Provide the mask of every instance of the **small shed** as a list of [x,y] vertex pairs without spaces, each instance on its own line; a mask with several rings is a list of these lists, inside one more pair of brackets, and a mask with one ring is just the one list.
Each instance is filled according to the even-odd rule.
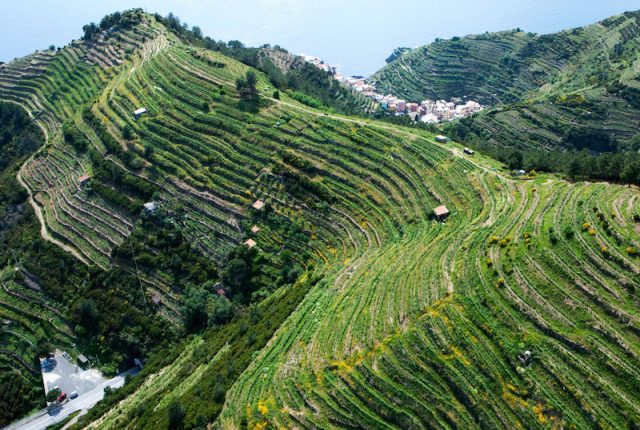
[[82,187],[88,183],[91,178],[87,173],[86,173],[79,177],[78,182],[79,180],[79,185]]
[[245,247],[246,245],[247,247],[247,248],[251,249],[257,245],[257,244],[253,239],[249,239],[244,242]]
[[260,230],[260,228],[256,225],[254,225],[251,229],[251,233],[253,234],[257,234]]
[[226,296],[226,291],[222,288],[220,288],[216,290],[216,294],[219,296]]
[[448,143],[449,140],[448,137],[447,137],[443,135],[436,135],[435,137],[435,141],[439,143]]
[[82,365],[80,366],[85,366],[89,364],[89,361],[87,357],[82,354],[79,354],[77,357],[78,364]]
[[153,214],[157,210],[157,206],[156,202],[151,201],[151,202],[144,203],[143,206],[146,213]]
[[434,209],[434,214],[435,218],[439,220],[443,220],[447,218],[448,217],[450,213],[446,206],[442,205]]
[[465,154],[469,155],[473,155],[474,153],[474,151],[472,149],[465,147],[463,151]]
[[162,302],[161,297],[156,293],[154,293],[151,299],[152,299],[152,301],[156,306],[161,304]]
[[141,117],[142,115],[147,113],[147,109],[143,107],[137,109],[132,113],[134,113],[134,117],[137,119]]
[[258,199],[253,203],[252,207],[257,210],[261,210],[264,206],[265,204],[262,200]]

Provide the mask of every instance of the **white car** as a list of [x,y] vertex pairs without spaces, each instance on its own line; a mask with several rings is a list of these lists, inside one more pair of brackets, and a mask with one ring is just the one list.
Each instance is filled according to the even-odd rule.
[[77,391],[74,391],[70,393],[69,396],[70,399],[74,399],[78,397],[78,395]]

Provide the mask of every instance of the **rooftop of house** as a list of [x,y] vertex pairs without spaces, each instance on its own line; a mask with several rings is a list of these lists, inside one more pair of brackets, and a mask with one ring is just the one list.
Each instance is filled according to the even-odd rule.
[[245,241],[244,244],[246,246],[250,249],[257,245],[257,244],[253,239],[249,239]]
[[443,205],[440,206],[434,209],[434,214],[437,216],[441,216],[449,214],[449,210]]
[[157,206],[157,205],[154,201],[150,202],[144,203],[144,209],[148,211],[152,211],[156,210]]
[[251,228],[251,232],[255,234],[259,232],[260,230],[260,228],[256,225],[255,225]]
[[263,208],[265,204],[263,201],[258,199],[258,200],[255,201],[252,206],[254,209],[259,210]]

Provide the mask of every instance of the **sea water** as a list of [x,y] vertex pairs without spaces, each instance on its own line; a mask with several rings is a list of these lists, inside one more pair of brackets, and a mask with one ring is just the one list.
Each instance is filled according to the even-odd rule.
[[519,28],[536,33],[548,33],[589,24],[621,12],[640,9],[640,0],[401,0],[155,0],[96,0],[0,0],[0,61],[6,62],[52,45],[59,46],[81,36],[83,24],[98,22],[105,14],[137,6],[164,15],[172,12],[190,25],[198,25],[205,34],[217,40],[239,40],[247,45],[278,44],[292,52],[317,56],[338,67],[343,74],[367,76],[383,66],[385,58],[398,46],[413,47],[431,43],[434,39]]

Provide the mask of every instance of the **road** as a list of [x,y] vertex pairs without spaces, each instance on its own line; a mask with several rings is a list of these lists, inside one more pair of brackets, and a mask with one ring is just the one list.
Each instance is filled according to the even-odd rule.
[[134,368],[115,377],[101,384],[94,389],[72,400],[69,400],[58,409],[50,413],[45,409],[31,415],[13,423],[1,430],[42,430],[51,425],[61,421],[68,417],[72,412],[90,408],[104,398],[104,388],[108,386],[114,389],[121,388],[124,384],[124,380],[127,375],[134,375],[139,372],[140,368]]

